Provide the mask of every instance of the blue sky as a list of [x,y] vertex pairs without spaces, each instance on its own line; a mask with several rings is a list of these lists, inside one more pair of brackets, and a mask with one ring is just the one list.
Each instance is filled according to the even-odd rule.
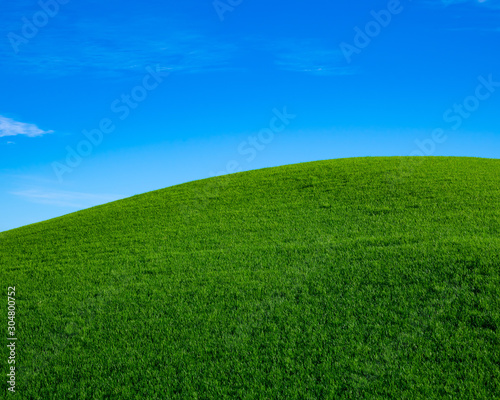
[[500,1],[430,1],[420,0],[362,1],[343,4],[324,0],[297,2],[252,0],[158,1],[139,2],[54,0],[41,1],[3,0],[0,18],[0,204],[1,210],[0,231],[6,230],[140,193],[219,174],[308,161],[347,157],[421,154],[498,158],[500,153],[500,59],[498,49],[500,34]]

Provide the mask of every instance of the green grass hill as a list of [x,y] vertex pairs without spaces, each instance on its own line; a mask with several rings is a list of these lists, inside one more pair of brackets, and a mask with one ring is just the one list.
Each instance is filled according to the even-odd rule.
[[0,234],[0,274],[2,285],[2,375],[6,389],[7,361],[7,288],[16,286],[16,394],[5,392],[0,398],[25,399],[323,399],[500,399],[500,162],[496,159],[429,157],[414,158],[392,157],[331,160],[259,170],[192,182],[125,199]]

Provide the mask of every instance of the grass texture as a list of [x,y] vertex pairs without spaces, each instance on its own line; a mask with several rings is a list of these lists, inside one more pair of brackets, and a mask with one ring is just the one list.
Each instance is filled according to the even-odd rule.
[[[137,196],[0,234],[0,274],[5,300],[0,322],[7,333],[7,286],[16,286],[17,380],[16,394],[5,392],[5,399],[488,399],[500,398],[500,160],[435,157],[408,158],[390,157],[333,160],[278,167],[197,181]],[[2,361],[2,377],[7,375],[7,363]]]

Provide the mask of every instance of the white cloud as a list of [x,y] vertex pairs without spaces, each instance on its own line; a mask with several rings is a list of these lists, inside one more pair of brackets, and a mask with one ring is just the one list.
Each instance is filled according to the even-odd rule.
[[45,134],[51,133],[54,131],[45,131],[32,124],[20,122],[14,120],[0,115],[0,137],[23,135],[29,137],[36,137],[41,136]]
[[79,192],[63,191],[49,191],[42,189],[31,189],[15,192],[11,192],[10,194],[21,197],[31,202],[42,204],[52,205],[61,207],[82,208],[86,208],[120,199],[123,196],[104,194],[92,194]]

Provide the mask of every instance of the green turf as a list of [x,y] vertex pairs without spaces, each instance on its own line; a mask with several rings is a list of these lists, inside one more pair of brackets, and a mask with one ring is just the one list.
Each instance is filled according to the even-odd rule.
[[[33,399],[317,399],[500,399],[500,160],[466,158],[393,158],[331,160],[260,170],[188,183],[126,199],[0,234],[0,254],[3,309],[0,322],[7,332],[7,286],[17,286],[17,394],[5,393],[6,398]],[[7,364],[2,360],[2,376],[6,376]]]

